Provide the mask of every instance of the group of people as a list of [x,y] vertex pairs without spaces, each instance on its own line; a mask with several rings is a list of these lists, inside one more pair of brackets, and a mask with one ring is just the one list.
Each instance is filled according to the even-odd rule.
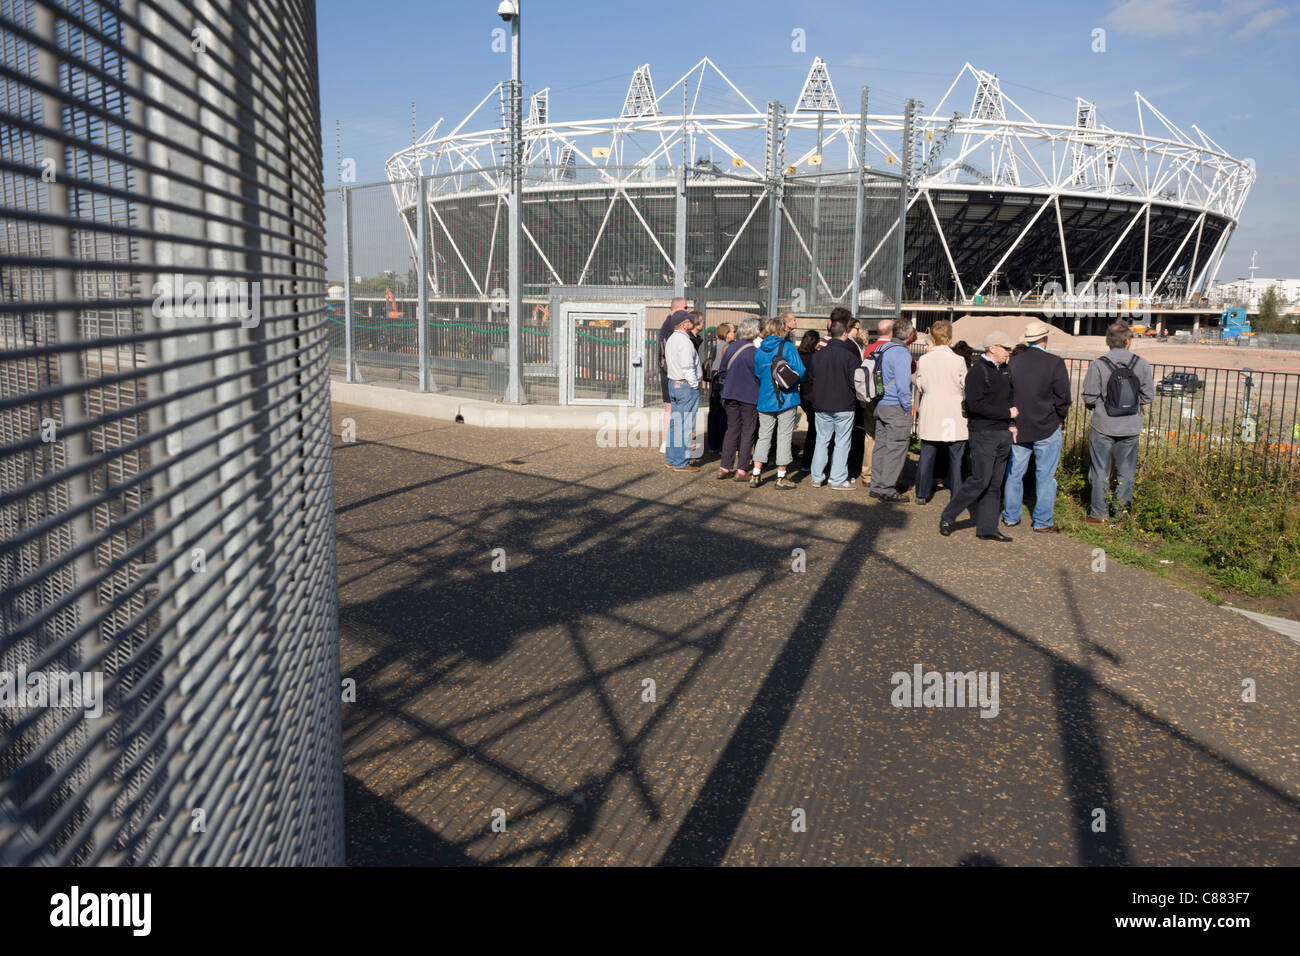
[[[717,328],[717,342],[703,362],[699,359],[703,318],[677,299],[661,331],[666,466],[681,473],[702,469],[689,455],[702,384],[710,385],[709,441],[721,455],[716,478],[761,486],[765,467],[775,465],[775,489],[792,490],[793,436],[800,408],[806,413],[807,430],[797,470],[810,474],[812,486],[851,491],[861,483],[873,498],[893,504],[910,501],[901,477],[914,429],[921,442],[915,489],[917,505],[928,504],[937,489],[936,467],[945,467],[949,500],[939,516],[940,534],[950,535],[961,512],[971,511],[980,540],[1012,541],[998,526],[1015,527],[1022,521],[1024,486],[1030,462],[1034,462],[1035,503],[1029,519],[1034,532],[1054,533],[1055,479],[1072,392],[1064,359],[1046,350],[1052,326],[1032,321],[1016,344],[1005,332],[991,331],[979,352],[962,342],[953,343],[951,322],[935,322],[921,358],[914,360],[910,348],[919,336],[909,319],[880,321],[875,341],[867,341],[859,322],[843,307],[831,311],[825,337],[810,329],[795,346],[793,314],[762,320],[754,316]],[[1151,365],[1131,352],[1132,331],[1119,321],[1106,330],[1108,352],[1090,364],[1081,393],[1092,415],[1089,437],[1091,500],[1087,522],[1104,523],[1131,505],[1143,409],[1155,398]],[[1118,475],[1114,510],[1107,506],[1112,470]]]

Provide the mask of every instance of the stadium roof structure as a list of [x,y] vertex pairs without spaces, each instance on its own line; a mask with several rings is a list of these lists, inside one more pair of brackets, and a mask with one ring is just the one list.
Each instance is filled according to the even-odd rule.
[[[1150,296],[1172,285],[1189,296],[1211,285],[1256,176],[1251,161],[1236,159],[1194,124],[1184,130],[1135,91],[1136,131],[1115,129],[1101,121],[1094,102],[1078,97],[1069,123],[1040,123],[1003,91],[997,75],[965,63],[933,110],[917,109],[912,149],[904,148],[905,115],[847,111],[835,92],[826,63],[816,58],[790,112],[776,108],[785,150],[781,174],[872,168],[902,174],[908,182],[909,269],[941,271],[955,301],[970,302],[1010,274],[1024,288],[1030,271],[1058,273],[1069,293],[1084,292],[1114,274],[1141,278]],[[770,183],[773,173],[766,148],[770,109],[761,109],[706,56],[658,94],[647,63],[635,71],[618,116],[558,121],[552,114],[549,88],[533,94],[524,131],[525,189],[560,185],[582,166],[584,184],[603,183],[615,189],[667,178],[683,153],[723,181]],[[441,121],[385,164],[401,209],[414,202],[413,177],[434,175],[429,201],[458,194],[507,192],[505,83],[501,83],[449,132]],[[736,107],[727,113],[700,108],[702,102]],[[953,203],[979,200],[958,214]],[[904,156],[913,156],[912,168],[902,169]]]

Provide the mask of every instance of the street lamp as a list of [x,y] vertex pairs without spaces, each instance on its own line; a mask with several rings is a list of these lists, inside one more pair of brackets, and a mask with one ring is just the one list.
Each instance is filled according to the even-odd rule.
[[521,21],[520,0],[502,0],[497,8],[498,17],[511,24],[512,52],[512,67],[509,93],[508,168],[510,173],[508,248],[508,337],[507,350],[508,372],[504,402],[517,404],[523,401],[520,358],[522,301],[521,294],[520,256],[522,170],[522,133],[520,25]]

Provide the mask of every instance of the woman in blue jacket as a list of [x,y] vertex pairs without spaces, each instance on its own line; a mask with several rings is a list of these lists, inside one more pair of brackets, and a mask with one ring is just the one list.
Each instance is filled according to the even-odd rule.
[[775,432],[775,455],[777,467],[776,487],[783,490],[796,487],[786,476],[787,465],[792,461],[792,438],[800,402],[799,385],[789,389],[778,389],[772,379],[772,365],[779,353],[802,380],[805,373],[805,366],[794,344],[785,339],[785,323],[780,317],[766,320],[764,327],[765,337],[755,354],[754,371],[759,383],[758,408],[759,426],[754,455],[754,464],[749,486],[756,488],[761,482],[761,467],[768,459],[768,452]]

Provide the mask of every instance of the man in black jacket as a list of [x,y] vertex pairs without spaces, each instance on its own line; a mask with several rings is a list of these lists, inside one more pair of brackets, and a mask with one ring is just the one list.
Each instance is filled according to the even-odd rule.
[[956,517],[969,507],[975,510],[978,539],[1006,542],[1014,540],[999,531],[997,525],[1001,487],[1015,433],[1012,419],[1017,417],[1012,382],[1006,368],[1013,342],[1006,333],[995,331],[986,336],[984,356],[976,357],[967,374],[965,385],[965,399],[972,463],[972,475],[951,498],[940,517],[940,533],[945,536],[951,535]]
[[834,448],[830,464],[830,486],[837,490],[851,490],[855,483],[849,476],[847,463],[857,401],[853,384],[854,373],[862,361],[857,347],[848,340],[848,324],[843,318],[834,314],[827,328],[831,339],[826,346],[814,352],[810,361],[812,384],[811,393],[815,416],[815,448],[811,465],[813,487],[819,487],[826,483],[827,449],[833,433]]
[[1052,326],[1036,321],[1029,324],[1020,340],[1030,347],[1010,359],[1008,363],[1019,414],[1016,418],[1017,436],[1010,450],[1010,461],[1003,494],[1002,521],[1010,528],[1021,521],[1024,480],[1031,456],[1035,462],[1035,505],[1031,516],[1033,532],[1059,532],[1053,521],[1057,484],[1055,475],[1062,448],[1063,425],[1071,402],[1069,376],[1063,359],[1046,351],[1046,344]]

